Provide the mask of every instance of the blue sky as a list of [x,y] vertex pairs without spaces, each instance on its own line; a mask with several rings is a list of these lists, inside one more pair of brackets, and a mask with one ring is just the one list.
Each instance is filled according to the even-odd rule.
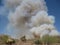
[[46,3],[48,8],[48,12],[50,15],[54,15],[56,20],[55,21],[55,25],[58,31],[60,31],[60,0],[46,0]]
[[[58,31],[60,31],[60,0],[46,0],[46,4],[48,8],[48,12],[50,15],[54,15],[56,20],[55,25]],[[1,34],[5,33],[5,29],[8,23],[8,20],[6,15],[7,14],[3,15],[5,12],[2,14],[1,13],[3,11],[0,10],[0,35]],[[2,1],[3,0],[0,0],[0,8],[1,8],[2,5],[3,7]]]

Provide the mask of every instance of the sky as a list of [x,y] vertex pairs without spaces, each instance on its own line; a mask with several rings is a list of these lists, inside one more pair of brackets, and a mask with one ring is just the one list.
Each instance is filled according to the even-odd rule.
[[[55,16],[55,25],[58,31],[60,32],[60,0],[46,0],[46,4],[48,8],[48,13],[49,13],[49,15],[52,15]],[[6,12],[5,10],[4,13],[2,13],[3,11],[1,11],[1,6],[3,6],[3,4],[2,4],[2,0],[0,0],[0,34],[4,34],[6,32],[5,30],[6,30],[6,27],[8,23],[8,18],[7,18],[7,14],[5,14]],[[7,12],[8,12],[8,11]],[[2,14],[1,13],[2,13]],[[4,14],[5,14],[5,15]]]

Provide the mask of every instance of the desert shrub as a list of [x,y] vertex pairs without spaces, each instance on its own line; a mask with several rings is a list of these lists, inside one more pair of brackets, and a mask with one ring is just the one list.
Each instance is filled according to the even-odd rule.
[[1,39],[4,43],[5,42],[8,40],[9,36],[5,35],[3,35],[2,37],[1,35]]
[[41,40],[38,39],[34,41],[34,45],[35,44],[37,45],[42,44]]
[[24,36],[20,38],[22,40],[20,41],[26,42],[26,37]]

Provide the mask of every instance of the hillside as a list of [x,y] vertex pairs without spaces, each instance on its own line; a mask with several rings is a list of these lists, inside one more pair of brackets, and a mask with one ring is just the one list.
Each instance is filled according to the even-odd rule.
[[[27,40],[26,41],[25,37],[20,38],[20,40],[14,39],[7,35],[0,35],[0,45],[47,45],[45,44],[50,45],[60,45],[60,36],[54,37],[47,37],[47,36],[43,38],[44,40],[37,39]],[[54,39],[53,40],[53,38],[54,38]],[[49,40],[48,41],[48,39],[49,39]],[[47,42],[47,43],[46,44],[46,42]]]

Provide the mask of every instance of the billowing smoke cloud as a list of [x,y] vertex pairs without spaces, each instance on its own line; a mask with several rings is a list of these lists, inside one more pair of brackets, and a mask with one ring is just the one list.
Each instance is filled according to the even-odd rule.
[[[9,23],[7,27],[8,27],[8,31],[7,32],[9,31],[9,32],[11,31],[11,36],[15,37],[15,38],[19,38],[23,36],[26,35],[26,37],[27,39],[34,38],[33,33],[36,35],[37,35],[41,37],[47,34],[47,33],[48,35],[55,36],[55,35],[58,35],[58,31],[55,29],[54,24],[55,23],[55,17],[54,16],[50,16],[50,15],[49,16],[47,12],[48,11],[46,6],[46,4],[44,0],[5,0],[5,6],[6,8],[10,9],[9,11],[11,12],[9,12],[8,19],[9,19]],[[14,11],[11,11],[14,10]],[[10,30],[10,31],[9,31]],[[12,30],[12,31],[11,30]],[[53,32],[54,32],[54,33]],[[14,36],[15,35],[15,36]]]
[[37,27],[35,27],[30,30],[33,34],[37,36],[42,37],[45,35],[56,36],[60,35],[59,34],[58,32],[53,25],[49,24],[43,24]]
[[48,16],[48,13],[45,11],[40,11],[35,15],[37,16],[33,16],[31,19],[32,23],[34,26],[38,26],[42,24],[54,24],[55,20],[55,17],[53,16]]

